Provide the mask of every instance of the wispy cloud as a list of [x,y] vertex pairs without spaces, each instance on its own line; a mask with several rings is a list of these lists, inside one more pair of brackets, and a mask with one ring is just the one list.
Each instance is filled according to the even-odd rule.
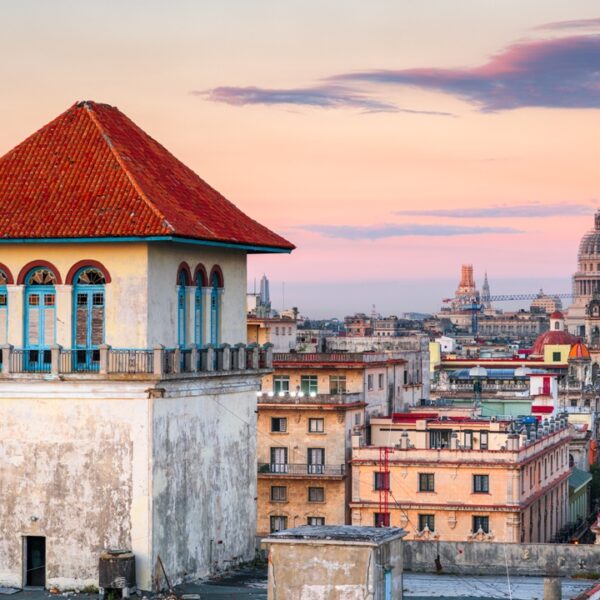
[[560,216],[578,216],[591,214],[595,208],[591,205],[570,203],[543,204],[539,203],[528,203],[530,204],[497,205],[486,207],[439,209],[399,210],[395,214],[407,216],[424,216],[458,218],[536,218]]
[[194,95],[202,96],[209,100],[237,106],[254,105],[294,105],[327,108],[357,108],[370,111],[397,111],[393,104],[375,99],[342,86],[334,85],[325,85],[315,87],[284,89],[274,89],[254,87],[218,87],[205,91],[196,91],[190,92]]
[[406,108],[402,108],[341,85],[323,85],[311,87],[284,89],[275,89],[255,87],[217,87],[206,91],[197,90],[191,91],[192,95],[201,96],[208,100],[237,106],[256,105],[289,105],[326,108],[352,108],[370,112],[396,112],[444,116],[455,116],[450,113],[433,111],[423,111]]
[[588,35],[515,43],[492,58],[485,64],[473,68],[453,69],[430,68],[391,70],[372,70],[336,75],[328,80],[338,82],[358,82],[376,84],[393,84],[401,86],[413,86],[447,93],[476,104],[483,111],[490,112],[525,107],[600,108],[600,35]]
[[600,28],[600,18],[590,18],[588,19],[581,19],[560,21],[543,24],[534,28],[536,30],[573,30],[590,29],[594,30]]
[[354,240],[375,240],[389,238],[416,236],[421,237],[437,237],[471,235],[492,234],[508,234],[523,233],[519,230],[511,227],[465,226],[442,225],[406,224],[393,224],[364,226],[307,224],[299,226],[300,229],[320,234],[330,238],[336,238]]

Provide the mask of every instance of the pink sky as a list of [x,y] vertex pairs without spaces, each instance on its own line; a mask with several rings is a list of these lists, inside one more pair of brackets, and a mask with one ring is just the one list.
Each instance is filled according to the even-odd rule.
[[[290,256],[250,258],[250,279],[266,271],[273,281],[300,283],[454,279],[461,262],[473,262],[478,275],[486,268],[494,278],[527,277],[534,291],[542,278],[568,278],[574,269],[577,244],[598,202],[600,72],[600,12],[587,0],[541,3],[536,0],[492,2],[423,0],[416,2],[345,0],[293,2],[270,1],[168,2],[134,0],[97,2],[10,0],[4,4],[0,30],[0,81],[0,153],[4,152],[80,98],[113,103],[243,210],[293,241],[299,249]],[[434,212],[489,208],[495,210],[479,213]]]

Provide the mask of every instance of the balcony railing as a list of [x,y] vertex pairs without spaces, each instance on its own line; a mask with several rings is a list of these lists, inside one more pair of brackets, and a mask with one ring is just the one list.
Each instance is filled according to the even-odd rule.
[[345,476],[345,464],[336,465],[322,464],[302,464],[280,463],[258,463],[258,473],[262,474],[286,476]]
[[355,393],[335,394],[316,394],[280,392],[279,393],[269,392],[263,392],[258,398],[258,402],[264,404],[352,404],[364,401],[364,395],[359,392]]
[[403,358],[403,354],[391,352],[389,353],[377,352],[373,353],[363,352],[342,352],[320,353],[275,353],[273,358],[274,362],[300,362],[304,363],[335,362],[358,362],[363,363],[384,362],[390,359],[399,359]]
[[242,344],[231,345],[223,344],[216,347],[209,345],[198,347],[194,345],[186,348],[168,348],[157,346],[151,349],[113,348],[107,345],[102,345],[95,349],[65,349],[58,345],[43,350],[21,349],[6,345],[0,347],[0,377],[43,374],[52,376],[85,374],[106,376],[143,375],[155,377],[174,377],[186,375],[266,370],[272,369],[272,345]]

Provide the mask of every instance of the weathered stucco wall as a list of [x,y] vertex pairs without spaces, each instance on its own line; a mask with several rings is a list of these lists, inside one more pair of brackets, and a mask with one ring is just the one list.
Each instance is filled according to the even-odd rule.
[[[163,243],[156,243],[149,246],[148,299],[148,345],[162,344],[166,346],[174,346],[177,342],[177,287],[176,282],[178,267],[183,261],[187,262],[192,274],[199,263],[203,264],[209,276],[213,265],[220,265],[224,280],[224,290],[221,296],[220,328],[221,332],[220,342],[233,344],[246,342],[246,252],[238,250],[220,249],[185,244]],[[204,342],[209,343],[209,296],[208,289],[204,296]],[[193,312],[188,310],[188,343],[193,343]],[[191,288],[188,297],[188,308],[191,309],[193,296]]]
[[188,384],[181,382],[164,383],[164,397],[155,399],[153,405],[153,563],[156,568],[156,557],[160,555],[172,583],[208,575],[214,568],[223,568],[254,556],[254,540],[256,521],[256,392],[260,378],[244,377],[215,377]]
[[289,540],[285,542],[269,543],[269,563],[268,600],[363,600],[367,598],[374,600],[385,600],[384,587],[384,572],[388,567],[392,572],[392,598],[402,598],[402,548],[400,540],[391,541],[378,547],[366,544],[354,544],[324,540],[312,542],[305,542]]
[[148,461],[147,396],[144,383],[81,382],[83,383],[4,381],[0,390],[0,583],[20,587],[23,583],[23,536],[46,536],[46,584],[66,588],[98,583],[98,556],[105,548],[132,548],[136,555],[140,580],[147,578],[149,559],[149,527],[147,471]]
[[600,545],[548,544],[525,544],[474,542],[405,541],[403,545],[404,553],[404,567],[406,571],[425,572],[436,572],[435,558],[439,555],[443,572],[467,575],[506,574],[507,565],[510,573],[514,575],[528,575],[533,576],[552,575],[569,576],[600,573]]

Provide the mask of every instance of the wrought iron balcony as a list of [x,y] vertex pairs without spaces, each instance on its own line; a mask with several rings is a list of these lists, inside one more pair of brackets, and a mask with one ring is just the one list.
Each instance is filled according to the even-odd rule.
[[270,343],[261,347],[256,344],[237,344],[233,346],[224,343],[216,348],[211,345],[170,348],[159,346],[149,349],[113,348],[104,344],[95,349],[66,349],[56,345],[46,349],[19,349],[8,345],[0,346],[0,378],[41,375],[45,376],[78,375],[107,376],[135,376],[156,378],[190,376],[223,374],[250,371],[268,371],[272,369],[272,347]]
[[346,469],[345,464],[336,465],[324,464],[304,464],[282,463],[258,463],[258,474],[262,475],[289,476],[318,477],[322,476],[327,477],[341,477],[345,475]]

